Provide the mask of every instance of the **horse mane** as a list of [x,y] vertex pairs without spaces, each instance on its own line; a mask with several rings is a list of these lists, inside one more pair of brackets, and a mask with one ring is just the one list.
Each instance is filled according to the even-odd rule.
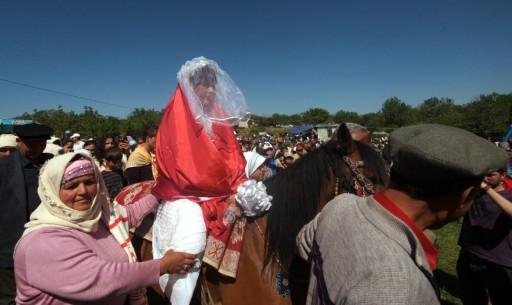
[[326,190],[328,183],[341,174],[341,169],[345,166],[341,157],[345,151],[336,141],[331,140],[318,148],[307,153],[286,169],[265,181],[268,193],[273,196],[272,207],[268,214],[265,236],[266,242],[265,251],[264,268],[271,263],[275,263],[279,258],[279,262],[285,269],[290,265],[296,253],[296,236],[302,227],[314,218],[319,211],[319,206],[322,192]]
[[364,143],[358,141],[354,141],[362,160],[363,160],[366,168],[371,170],[372,176],[366,177],[376,186],[387,186],[389,182],[389,168],[387,164],[380,154],[374,149],[370,146]]

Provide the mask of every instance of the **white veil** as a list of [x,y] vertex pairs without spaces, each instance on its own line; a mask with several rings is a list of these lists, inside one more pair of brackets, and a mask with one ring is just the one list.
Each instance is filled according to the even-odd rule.
[[[188,101],[190,109],[195,120],[202,124],[211,137],[211,129],[212,124],[219,124],[231,126],[249,118],[249,114],[244,95],[235,83],[226,72],[221,69],[215,61],[202,57],[198,57],[186,62],[178,72],[177,77],[180,86]],[[203,89],[209,87],[209,92],[206,97],[198,95],[197,90],[193,90],[199,85],[203,85]]]

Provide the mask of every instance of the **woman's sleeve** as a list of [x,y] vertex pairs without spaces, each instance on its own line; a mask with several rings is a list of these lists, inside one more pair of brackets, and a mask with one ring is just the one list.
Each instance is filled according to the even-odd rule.
[[130,228],[138,226],[140,222],[144,219],[144,217],[155,210],[158,206],[159,202],[157,198],[152,194],[148,194],[132,204],[126,205],[123,207],[126,209],[128,216],[128,223]]
[[[81,241],[75,237],[71,231],[62,230],[40,235],[36,238],[31,238],[28,244],[27,243],[19,249],[15,259],[21,260],[21,272],[25,272],[28,285],[50,294],[75,301],[95,301],[125,294],[135,289],[150,286],[157,283],[160,273],[159,260],[135,263],[125,263],[105,261],[99,257]],[[42,238],[46,235],[51,238]]]

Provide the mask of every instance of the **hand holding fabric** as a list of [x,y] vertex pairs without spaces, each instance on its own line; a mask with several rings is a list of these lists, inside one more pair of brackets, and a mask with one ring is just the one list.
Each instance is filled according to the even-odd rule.
[[195,264],[195,259],[196,259],[195,255],[183,252],[176,252],[172,250],[168,250],[165,254],[160,261],[160,274],[162,275],[166,273],[174,274],[178,273],[183,274],[187,273],[190,268]]

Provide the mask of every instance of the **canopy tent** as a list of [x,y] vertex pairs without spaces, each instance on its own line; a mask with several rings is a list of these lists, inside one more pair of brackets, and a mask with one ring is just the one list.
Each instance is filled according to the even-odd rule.
[[512,123],[507,129],[507,130],[504,136],[502,141],[505,142],[507,142],[511,137],[512,139]]
[[315,127],[315,125],[307,124],[305,125],[299,125],[293,126],[290,128],[290,132],[292,135],[296,135],[305,133],[309,131]]

